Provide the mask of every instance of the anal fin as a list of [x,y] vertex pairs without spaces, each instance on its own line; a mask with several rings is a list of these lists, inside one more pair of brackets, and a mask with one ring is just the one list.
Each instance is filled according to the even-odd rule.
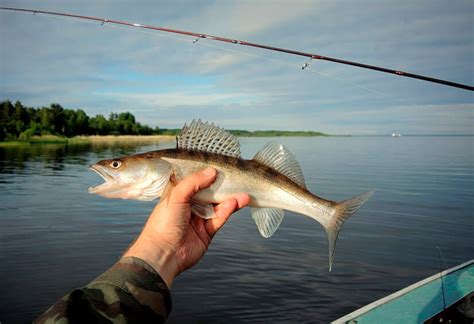
[[270,208],[252,208],[251,211],[252,217],[256,224],[261,235],[266,238],[271,237],[280,225],[284,217],[284,212],[282,209]]

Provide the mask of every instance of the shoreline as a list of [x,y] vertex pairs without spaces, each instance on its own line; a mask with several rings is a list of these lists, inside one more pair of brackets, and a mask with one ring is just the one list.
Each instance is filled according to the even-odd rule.
[[176,139],[174,135],[93,135],[89,136],[77,136],[70,138],[76,140],[83,140],[93,142],[108,142],[125,141],[123,142],[130,141],[147,141],[145,142],[152,141],[172,140]]
[[43,136],[37,136],[23,140],[19,139],[0,141],[0,146],[30,145],[33,144],[99,144],[122,142],[120,143],[149,143],[167,141],[171,141],[175,139],[175,135],[101,135],[81,136],[69,137],[71,138],[53,135],[45,135]]
[[[35,136],[29,139],[16,139],[0,141],[0,147],[20,145],[43,144],[78,144],[96,144],[119,143],[148,143],[170,141],[175,141],[176,135],[172,134],[162,135],[97,135],[66,137],[54,135],[49,135]],[[330,135],[326,134],[322,135],[297,134],[289,132],[283,135],[284,134],[253,134],[250,132],[242,134],[234,135],[239,138],[261,138],[265,137],[269,138],[276,137],[392,137],[388,134],[378,135]],[[474,134],[407,134],[402,137],[429,137],[446,136],[453,137],[474,136]]]
[[[95,135],[67,137],[55,135],[50,135],[34,136],[28,139],[16,139],[0,141],[0,146],[36,144],[85,144],[104,143],[127,142],[145,142],[145,143],[175,140],[176,136],[175,134],[168,134],[164,135]],[[254,133],[246,131],[241,134],[233,134],[237,137],[318,137],[335,136],[320,133],[312,134],[309,132],[283,132],[270,134]]]

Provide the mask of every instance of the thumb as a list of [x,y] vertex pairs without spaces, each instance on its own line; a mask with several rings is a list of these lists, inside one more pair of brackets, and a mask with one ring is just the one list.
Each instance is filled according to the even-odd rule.
[[196,194],[201,190],[210,186],[214,181],[217,175],[217,171],[213,168],[208,168],[201,171],[195,173],[187,177],[178,184],[172,191],[170,195],[170,202],[178,204],[182,204],[189,203],[195,194]]

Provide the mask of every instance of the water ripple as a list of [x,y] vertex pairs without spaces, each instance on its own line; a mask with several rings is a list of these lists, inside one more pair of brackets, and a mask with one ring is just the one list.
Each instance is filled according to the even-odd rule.
[[[438,271],[438,252],[435,246],[440,246],[449,267],[472,258],[474,176],[473,137],[410,137],[398,139],[373,137],[355,138],[277,138],[292,150],[301,163],[309,189],[326,198],[342,200],[369,189],[376,189],[376,195],[344,227],[339,238],[333,271],[328,273],[327,244],[324,229],[311,218],[288,212],[279,230],[269,239],[261,239],[247,208],[234,215],[215,238],[206,256],[197,266],[178,277],[173,288],[174,309],[169,323],[197,322],[222,323],[231,320],[241,322],[327,322]],[[4,280],[0,297],[2,308],[2,322],[13,323],[29,321],[72,288],[84,285],[117,260],[141,229],[155,202],[148,203],[105,199],[87,193],[87,188],[100,180],[86,166],[100,159],[173,146],[167,145],[96,147],[35,146],[26,149],[0,148],[0,275]],[[241,140],[243,155],[251,158],[269,139],[251,139]]]

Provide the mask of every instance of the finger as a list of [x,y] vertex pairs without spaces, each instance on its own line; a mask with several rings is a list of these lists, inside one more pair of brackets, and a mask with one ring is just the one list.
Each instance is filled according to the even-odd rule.
[[184,179],[175,187],[171,193],[170,198],[171,202],[180,204],[185,203],[189,203],[194,195],[199,191],[210,186],[214,181],[218,172],[213,168],[208,168],[202,171],[197,172],[189,176]]
[[211,239],[217,232],[226,222],[232,214],[238,207],[238,203],[235,198],[231,198],[219,204],[215,208],[215,216],[211,219],[206,220],[206,230]]
[[205,223],[205,219],[201,218],[197,216],[193,216],[192,220],[191,225],[196,233],[197,233],[199,238],[206,248],[207,249],[210,243],[211,239],[212,238],[208,235]]
[[166,207],[167,205],[168,207],[170,194],[175,187],[176,186],[174,182],[170,180],[166,185],[161,194],[161,196],[158,203],[155,206],[153,212],[153,214],[157,212],[160,205],[165,204]]
[[245,207],[249,204],[251,199],[249,195],[246,193],[238,193],[233,196],[237,201],[238,205],[238,209],[244,208]]
[[210,237],[213,237],[217,232],[226,222],[232,214],[235,211],[248,205],[250,201],[249,195],[245,193],[238,193],[228,200],[220,204],[215,207],[215,217],[206,221],[206,228]]

